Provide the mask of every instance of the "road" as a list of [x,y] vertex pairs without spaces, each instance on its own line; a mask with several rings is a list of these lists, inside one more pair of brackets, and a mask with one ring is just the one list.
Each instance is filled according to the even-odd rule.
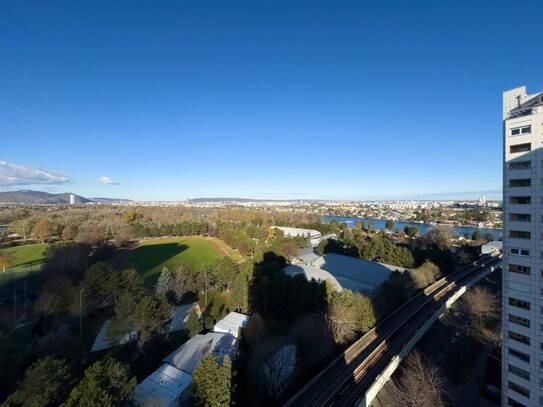
[[354,406],[362,399],[375,380],[388,365],[394,356],[398,355],[404,346],[431,317],[438,313],[448,299],[454,295],[455,289],[468,283],[482,272],[492,266],[496,266],[502,261],[499,257],[483,256],[475,264],[461,269],[440,280],[399,308],[347,349],[285,404],[286,407],[301,406]]

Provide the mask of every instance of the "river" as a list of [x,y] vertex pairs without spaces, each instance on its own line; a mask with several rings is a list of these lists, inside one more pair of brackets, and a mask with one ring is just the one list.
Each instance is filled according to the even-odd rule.
[[[385,227],[386,219],[379,219],[363,218],[343,216],[322,216],[321,219],[323,222],[328,223],[334,219],[341,223],[347,223],[348,227],[353,228],[358,221],[362,220],[367,227],[368,221],[371,221],[376,229],[383,230]],[[502,236],[502,229],[481,228],[458,226],[451,226],[450,228],[457,234],[461,236],[467,235],[470,239],[475,230],[479,230],[483,238],[489,232],[494,238],[494,240],[499,240]],[[407,225],[418,228],[419,232],[423,234],[433,227],[433,225],[420,223],[413,223],[402,221],[394,221],[394,231],[401,230]]]

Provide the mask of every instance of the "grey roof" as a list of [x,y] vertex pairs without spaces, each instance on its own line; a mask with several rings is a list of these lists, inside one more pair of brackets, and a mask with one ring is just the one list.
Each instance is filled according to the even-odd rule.
[[213,330],[219,333],[229,333],[238,338],[239,330],[247,325],[249,318],[247,315],[235,312],[230,312],[227,316],[222,319],[215,324]]
[[146,406],[160,407],[175,406],[179,405],[179,400],[190,385],[192,381],[191,375],[168,364],[163,364],[162,366],[140,383],[136,387],[134,396],[135,400],[139,405]]
[[220,363],[227,355],[233,360],[237,346],[237,341],[235,337],[228,333],[215,333],[211,332],[204,335],[200,334],[193,337],[186,342],[179,348],[163,359],[163,362],[168,363],[177,368],[183,370],[188,373],[192,374],[202,358],[208,355],[213,354]]
[[319,256],[314,252],[313,247],[306,247],[301,249],[297,257],[303,262],[307,264],[310,264],[317,260]]
[[[111,319],[108,319],[103,325],[96,338],[91,351],[98,351],[121,345],[136,340],[138,337],[138,332],[132,331],[129,335],[129,333],[122,334],[112,339],[108,338],[107,333],[111,324]],[[168,327],[168,332],[183,330],[188,319],[189,310],[196,304],[188,304],[174,307],[170,310],[171,321]]]
[[285,268],[285,272],[291,275],[303,273],[309,278],[319,279],[324,281],[328,280],[338,289],[337,287],[368,293],[388,279],[391,272],[396,270],[402,272],[406,269],[403,268],[332,253],[326,255],[319,257],[309,265],[290,265]]

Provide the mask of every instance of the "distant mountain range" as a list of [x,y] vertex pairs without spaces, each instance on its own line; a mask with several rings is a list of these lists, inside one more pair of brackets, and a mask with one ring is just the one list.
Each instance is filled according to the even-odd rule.
[[[65,193],[53,194],[41,191],[23,190],[18,191],[12,191],[0,192],[0,203],[35,205],[48,204],[70,204],[70,192]],[[74,194],[76,203],[88,203],[92,202],[101,203],[124,202],[130,202],[130,200],[123,199],[103,198],[87,198]]]

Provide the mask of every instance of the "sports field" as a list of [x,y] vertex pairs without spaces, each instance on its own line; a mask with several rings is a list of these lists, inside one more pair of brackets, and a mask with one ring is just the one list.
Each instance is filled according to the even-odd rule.
[[40,270],[44,255],[46,244],[30,244],[32,245],[27,245],[4,248],[0,248],[0,257],[7,254],[10,260],[9,264],[4,274],[2,266],[0,268],[0,286],[10,281],[24,276],[30,273]]
[[0,249],[0,256],[7,254],[11,260],[10,264],[6,270],[26,270],[30,268],[35,268],[39,270],[47,244],[37,243],[39,244],[30,244],[23,246],[7,247]]
[[223,257],[234,251],[223,242],[216,239],[197,237],[183,237],[181,238],[171,238],[157,239],[142,241],[136,248],[123,250],[118,255],[118,260],[121,259],[121,266],[125,268],[130,267],[135,268],[145,279],[146,283],[151,285],[155,283],[163,267],[174,268],[178,265],[190,266],[196,270],[198,270],[207,265],[212,265],[216,263]]

